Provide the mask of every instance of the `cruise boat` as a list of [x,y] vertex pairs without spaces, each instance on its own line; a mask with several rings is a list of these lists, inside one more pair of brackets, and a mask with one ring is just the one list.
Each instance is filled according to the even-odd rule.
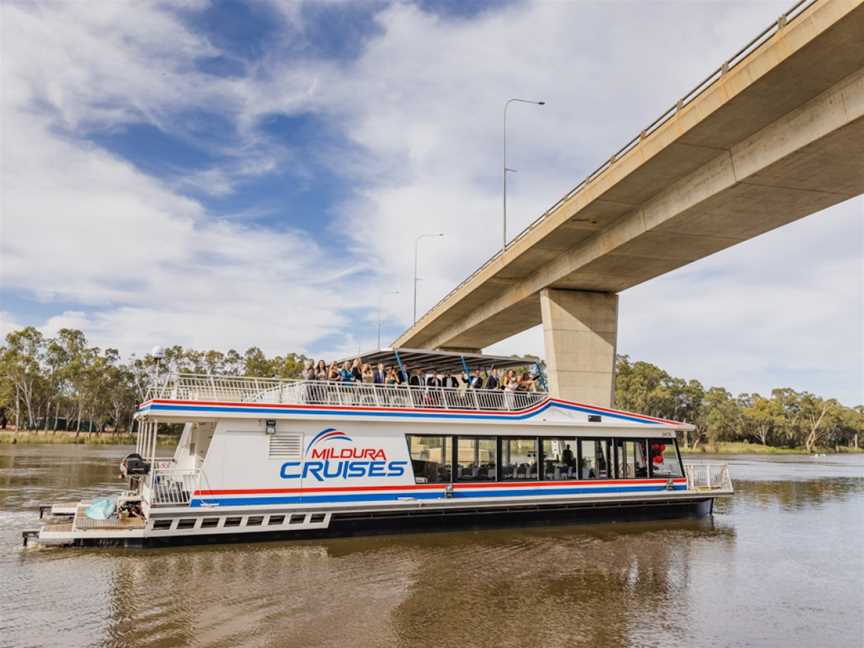
[[[173,542],[220,542],[240,539],[301,538],[413,530],[556,523],[587,518],[665,517],[710,514],[715,499],[734,492],[725,464],[683,464],[676,439],[677,431],[693,429],[690,424],[554,398],[543,392],[348,383],[166,373],[154,379],[146,400],[137,408],[137,449],[123,460],[120,470],[128,486],[106,500],[48,504],[40,510],[46,521],[38,530],[26,531],[24,540],[42,544],[143,546]],[[425,372],[464,373],[527,366],[531,359],[397,349],[364,354],[361,360]],[[183,426],[172,458],[157,455],[157,437]]]

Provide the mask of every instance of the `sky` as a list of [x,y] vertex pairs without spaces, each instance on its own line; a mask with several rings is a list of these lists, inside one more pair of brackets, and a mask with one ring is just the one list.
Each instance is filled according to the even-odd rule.
[[[358,2],[282,0],[41,2],[0,1],[0,334],[30,324],[50,335],[63,327],[81,328],[93,344],[141,354],[156,345],[289,352],[332,358],[376,347],[380,311],[385,345],[411,323],[415,236],[444,232],[445,236],[420,241],[418,311],[422,314],[500,246],[502,111],[505,99],[516,96],[547,101],[545,106],[514,105],[509,116],[508,145],[510,232],[522,229],[731,54],[788,8],[789,1],[699,2]],[[660,365],[671,373],[741,393],[787,386],[838,398],[848,405],[864,402],[864,198],[859,197],[621,293],[618,352]],[[535,328],[487,349],[492,352],[542,354],[542,332]]]

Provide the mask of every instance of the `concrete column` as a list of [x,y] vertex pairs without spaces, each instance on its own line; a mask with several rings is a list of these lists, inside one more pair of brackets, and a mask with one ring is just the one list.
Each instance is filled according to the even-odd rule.
[[612,293],[577,291],[545,288],[540,293],[545,355],[550,393],[555,397],[608,407],[612,405],[614,397],[615,358],[617,338],[618,296]]

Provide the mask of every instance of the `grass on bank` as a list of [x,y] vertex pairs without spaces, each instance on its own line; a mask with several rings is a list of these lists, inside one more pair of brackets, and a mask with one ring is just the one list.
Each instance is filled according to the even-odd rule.
[[760,444],[743,442],[719,442],[714,444],[703,444],[694,449],[681,447],[682,454],[692,455],[705,454],[757,454],[780,455],[822,454],[851,453],[862,453],[864,449],[840,446],[836,449],[830,448],[818,448],[809,453],[804,447],[785,447],[765,446]]
[[[87,432],[39,430],[15,431],[17,430],[0,430],[0,445],[7,444],[68,444],[91,445],[135,445],[136,441],[135,435],[127,433],[104,432],[100,434],[95,432]],[[158,439],[158,445],[176,445],[177,437],[160,437]]]
[[[133,434],[105,432],[99,434],[95,432],[53,431],[48,430],[31,431],[0,430],[0,444],[70,444],[93,445],[135,445],[136,438]],[[848,453],[864,453],[864,448],[840,447],[836,449],[820,448],[809,454],[803,447],[792,448],[784,447],[764,446],[760,444],[741,442],[720,442],[715,444],[703,444],[694,449],[681,447],[682,454],[688,455],[711,454],[757,454],[780,455],[823,454]],[[160,446],[174,446],[178,439],[173,436],[160,436],[158,442]]]

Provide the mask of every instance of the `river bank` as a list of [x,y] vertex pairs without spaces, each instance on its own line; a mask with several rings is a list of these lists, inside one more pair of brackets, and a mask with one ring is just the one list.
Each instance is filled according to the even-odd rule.
[[[0,445],[8,444],[17,445],[73,444],[78,445],[136,445],[136,436],[130,433],[98,432],[82,432],[58,430],[30,430],[20,431],[8,430],[0,430]],[[176,438],[172,437],[165,438],[159,437],[159,446],[173,446],[176,442]]]
[[683,455],[722,454],[722,455],[737,454],[784,455],[841,454],[849,454],[864,453],[864,449],[842,446],[836,449],[819,447],[810,452],[803,447],[780,447],[740,442],[721,442],[714,444],[701,445],[695,448],[686,448],[682,446],[680,450]]
[[[1,430],[0,435],[0,444],[67,444],[90,445],[136,445],[136,436],[128,433],[97,432],[53,431],[49,430],[29,431]],[[701,445],[695,449],[681,447],[682,454],[688,456],[722,454],[799,455],[864,453],[864,449],[858,448],[841,447],[837,450],[829,448],[818,448],[811,453],[802,447],[795,448],[767,446],[737,442],[721,442],[717,444]],[[177,442],[175,437],[159,437],[159,446],[172,446]]]

